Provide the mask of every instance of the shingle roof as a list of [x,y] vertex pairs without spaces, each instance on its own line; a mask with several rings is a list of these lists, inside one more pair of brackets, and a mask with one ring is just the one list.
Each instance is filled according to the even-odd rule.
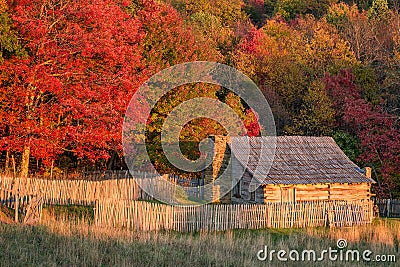
[[331,137],[286,136],[281,136],[277,137],[231,137],[229,145],[234,156],[261,184],[304,184],[327,183],[376,183],[372,179],[367,177],[361,173],[359,167],[348,158]]

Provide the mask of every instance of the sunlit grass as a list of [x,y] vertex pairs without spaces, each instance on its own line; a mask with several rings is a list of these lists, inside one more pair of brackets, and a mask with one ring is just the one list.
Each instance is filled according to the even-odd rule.
[[[346,228],[272,229],[250,230],[235,230],[219,232],[210,232],[182,233],[161,231],[157,232],[134,232],[123,229],[105,228],[93,225],[91,219],[80,216],[73,218],[69,216],[54,216],[45,209],[41,225],[33,227],[18,225],[12,225],[0,224],[0,246],[2,251],[0,255],[1,266],[60,266],[196,266],[343,266],[345,262],[331,262],[327,260],[320,262],[280,262],[275,258],[273,262],[259,261],[256,256],[258,251],[266,245],[272,250],[311,249],[318,251],[332,247],[336,248],[336,239],[343,238],[348,241],[348,248],[363,250],[367,249],[380,254],[396,254],[399,261],[399,232],[400,220],[377,219],[372,225]],[[368,263],[362,262],[348,262],[346,266],[396,266],[395,263]]]

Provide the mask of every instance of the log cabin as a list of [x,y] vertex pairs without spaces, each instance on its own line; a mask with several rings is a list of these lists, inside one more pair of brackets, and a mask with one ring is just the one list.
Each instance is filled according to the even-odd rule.
[[331,137],[288,136],[268,137],[244,137],[210,136],[209,148],[213,156],[212,162],[204,171],[205,183],[212,183],[212,202],[217,203],[255,203],[278,202],[292,202],[322,200],[369,200],[371,196],[371,184],[376,183],[371,177],[371,170],[368,166],[363,170],[350,160]]

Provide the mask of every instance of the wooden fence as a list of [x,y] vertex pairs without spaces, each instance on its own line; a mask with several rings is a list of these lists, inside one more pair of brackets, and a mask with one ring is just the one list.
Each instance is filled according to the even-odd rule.
[[9,208],[14,209],[17,205],[21,212],[25,212],[25,210],[29,202],[35,197],[33,194],[29,195],[21,194],[17,191],[13,191],[7,190],[0,188],[0,203]]
[[95,204],[95,223],[100,226],[119,227],[140,231],[153,230],[198,231],[203,230],[207,231],[235,229],[279,228],[329,226],[348,226],[371,223],[373,214],[373,203],[369,201],[321,201],[290,203],[276,203],[237,205],[214,205],[192,206],[173,206],[149,202],[108,199],[101,199]]
[[[135,200],[150,200],[153,198],[142,190],[134,179],[130,177],[117,179],[103,180],[53,180],[34,178],[22,178],[0,177],[0,187],[10,191],[18,191],[25,195],[41,195],[45,204],[55,204],[66,205],[70,204],[79,205],[94,205],[97,199],[108,198]],[[172,192],[166,192],[164,187],[159,189],[153,185],[148,187],[155,191],[160,190],[167,196]],[[0,201],[4,200],[7,201],[8,196],[4,195],[0,195]],[[146,174],[139,173],[140,177],[146,177]],[[143,179],[150,183],[152,179]]]
[[382,217],[400,217],[400,199],[376,199],[375,202],[379,209],[379,215]]
[[[179,231],[218,230],[241,228],[276,228],[329,226],[350,226],[356,224],[363,224],[371,222],[373,215],[373,201],[322,201],[287,203],[268,203],[260,205],[214,205],[192,206],[173,206],[136,200],[150,200],[152,193],[148,194],[141,189],[133,178],[125,177],[117,179],[95,180],[50,180],[34,178],[15,178],[2,176],[0,180],[0,202],[11,208],[24,209],[35,194],[40,197],[41,203],[54,204],[95,205],[95,220],[96,224],[105,226],[120,227],[136,230],[150,230],[167,229]],[[174,196],[176,192],[172,192],[161,184],[149,184],[149,188],[155,192],[163,192],[167,196]],[[146,173],[136,173],[137,177],[146,178]],[[171,177],[175,181],[177,177]],[[146,180],[151,182],[151,178]],[[393,210],[389,213],[394,214]]]
[[0,203],[7,207],[15,210],[15,214],[14,219],[17,223],[19,220],[19,214],[28,215],[32,214],[32,203],[38,202],[35,206],[35,208],[40,215],[42,206],[42,201],[41,197],[39,202],[38,197],[32,194],[27,195],[23,194],[17,190],[13,190],[13,191],[2,188],[0,188]]
[[[196,197],[202,197],[202,192],[195,183],[198,179],[184,180],[177,176],[169,175],[165,175],[161,176],[153,173],[138,172],[134,174],[136,179],[131,177],[128,172],[112,172],[111,174],[103,173],[95,173],[93,177],[87,180],[77,179],[64,179],[58,180],[35,178],[16,178],[4,176],[0,177],[0,187],[12,191],[16,190],[26,195],[42,195],[44,204],[53,204],[66,205],[70,204],[79,205],[94,205],[97,199],[110,198],[132,200],[153,200],[152,196],[156,194],[164,200],[171,203],[177,192],[172,184],[179,184],[183,186],[187,186],[185,192],[189,195]],[[146,188],[146,192],[138,185],[137,179],[140,179],[140,183],[142,187]],[[189,185],[183,184],[183,181],[189,181]],[[2,199],[0,194],[0,201]]]

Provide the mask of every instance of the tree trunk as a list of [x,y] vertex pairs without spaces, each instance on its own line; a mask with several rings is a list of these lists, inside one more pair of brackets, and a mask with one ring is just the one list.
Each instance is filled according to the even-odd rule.
[[108,158],[107,167],[106,165],[107,170],[112,170],[115,164],[117,153],[113,151],[110,152],[111,155],[109,159]]
[[13,166],[13,177],[17,176],[16,175],[16,164],[15,159],[13,154],[12,153],[11,158]]
[[21,166],[21,170],[20,173],[21,177],[28,177],[29,168],[30,150],[30,146],[25,144],[22,156]]
[[50,175],[51,179],[53,178],[53,174],[54,160],[52,160],[51,163]]

